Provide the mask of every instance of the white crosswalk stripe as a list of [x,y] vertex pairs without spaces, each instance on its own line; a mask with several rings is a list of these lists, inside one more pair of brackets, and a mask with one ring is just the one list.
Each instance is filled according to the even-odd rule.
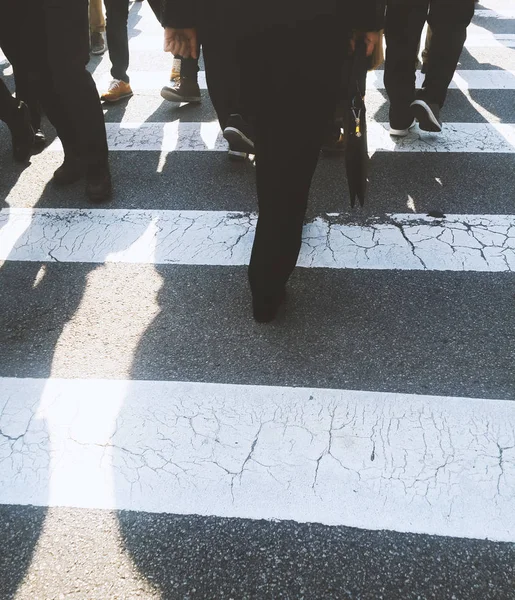
[[[370,122],[368,130],[368,144],[369,152],[437,152],[474,153],[478,152],[497,153],[515,153],[515,124],[507,123],[445,123],[442,134],[434,134],[422,131],[416,127],[403,139],[390,136],[388,123]],[[127,122],[106,124],[110,151],[175,152],[227,151],[228,147],[217,122],[192,123],[175,121],[167,123],[135,123]],[[61,144],[57,140],[47,149],[51,151],[61,151]]]
[[[114,208],[86,208],[74,198],[75,191],[54,193],[40,174],[21,170],[0,208],[0,289],[9,290],[0,340],[9,356],[0,370],[0,504],[160,514],[304,523],[471,540],[515,543],[515,399],[511,374],[488,373],[513,353],[510,316],[515,255],[515,213],[487,192],[515,161],[515,35],[506,27],[515,17],[511,0],[481,1],[466,43],[467,56],[452,80],[453,110],[476,111],[484,122],[445,121],[442,134],[429,134],[415,127],[405,139],[391,138],[388,126],[369,110],[369,150],[372,160],[371,179],[384,161],[399,161],[407,182],[401,207],[371,214],[319,211],[306,222],[298,265],[310,286],[354,277],[384,313],[384,333],[374,331],[386,363],[368,363],[358,333],[372,316],[357,312],[342,291],[341,312],[348,311],[354,356],[339,354],[340,373],[333,388],[310,375],[311,364],[339,351],[332,317],[315,313],[295,323],[295,335],[286,338],[288,316],[276,327],[233,331],[230,316],[217,312],[222,277],[245,278],[258,215],[237,205],[239,189],[227,200],[227,188],[200,188],[204,160],[216,161],[228,151],[217,121],[199,117],[209,101],[205,93],[200,107],[165,104],[170,120],[149,101],[133,119],[130,103],[144,102],[138,95],[155,98],[169,77],[170,56],[148,62],[143,58],[162,49],[162,31],[146,3],[133,4],[130,81],[136,96],[126,105],[105,106],[109,146],[117,171]],[[471,176],[486,182],[478,192],[485,214],[446,198],[447,213],[436,218],[414,208],[417,185],[440,180],[440,170],[453,165],[455,181],[446,181],[444,192],[455,195]],[[492,286],[485,312],[492,323],[497,310],[507,322],[495,334],[481,330],[490,362],[469,354],[466,329],[482,326],[466,312],[475,301],[460,291],[471,280],[478,290]],[[149,174],[138,189],[138,173],[153,155],[155,172],[171,158],[168,208],[154,208]],[[256,374],[243,370],[236,382],[224,372],[224,354],[233,348],[256,363]],[[428,301],[408,316],[395,311],[411,280],[427,291]],[[219,174],[243,186],[255,167],[250,161]],[[434,369],[431,378],[398,383],[397,372],[424,368],[427,361]],[[99,90],[110,82],[108,54],[91,66]],[[277,383],[265,357],[280,361],[283,353],[299,362],[283,365],[284,379]],[[383,70],[368,76],[370,95],[384,96]],[[63,149],[57,139],[35,161],[57,161]],[[189,187],[214,196],[213,208],[181,192]],[[332,194],[330,176],[343,165],[323,161],[327,179],[318,186]],[[387,361],[389,353],[404,343],[412,344],[395,364]],[[191,361],[201,378],[174,369]],[[192,302],[191,321],[174,302]],[[190,343],[213,345],[208,359]],[[388,278],[404,277],[395,292],[388,290]],[[360,390],[347,375],[350,366],[359,374]],[[259,356],[248,336],[264,341]],[[165,303],[174,318],[162,326]],[[454,312],[448,320],[439,313],[442,305]],[[205,71],[199,72],[199,85],[206,91]],[[323,338],[311,356],[313,336]],[[7,78],[11,69],[5,61],[0,67]],[[215,336],[205,323],[218,323]],[[375,279],[383,274],[387,283],[380,287]],[[39,549],[32,562],[45,561]],[[135,588],[122,597],[140,597]],[[124,328],[118,337],[109,326]],[[180,170],[190,160],[191,173]],[[56,319],[62,300],[64,317]],[[381,293],[391,299],[382,307]],[[166,281],[173,267],[175,280]],[[454,597],[444,592],[434,598]]]
[[[9,400],[0,405],[0,424],[5,437],[0,444],[1,455],[14,455],[0,470],[5,485],[0,492],[0,502],[45,504],[89,508],[120,509],[261,519],[279,519],[401,531],[515,542],[515,514],[511,503],[515,488],[515,404],[490,400],[431,397],[334,390],[240,386],[166,382],[0,379],[0,383]],[[34,473],[48,470],[49,480],[43,483]],[[46,446],[52,446],[50,463]]]
[[[12,209],[0,211],[0,260],[46,262],[164,264],[235,266],[248,264],[257,216],[233,212],[207,211],[154,211],[38,209]],[[406,214],[390,216],[389,223],[373,223],[366,225],[348,225],[337,215],[320,217],[305,226],[298,266],[314,268],[468,271],[487,272],[515,272],[515,216],[487,215],[449,215],[444,219],[436,219],[423,215]]]

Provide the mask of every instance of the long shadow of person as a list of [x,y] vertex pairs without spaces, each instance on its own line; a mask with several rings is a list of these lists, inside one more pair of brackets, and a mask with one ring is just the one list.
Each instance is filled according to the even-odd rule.
[[[381,273],[356,273],[298,270],[291,285],[299,295],[287,319],[265,329],[251,322],[245,267],[162,265],[155,267],[163,283],[157,297],[159,311],[140,340],[133,359],[128,388],[112,439],[114,484],[118,507],[142,512],[118,511],[119,530],[126,550],[139,571],[158,591],[162,598],[261,597],[259,590],[274,590],[270,597],[285,595],[311,597],[332,597],[337,589],[325,574],[338,572],[340,584],[350,584],[356,567],[352,555],[339,542],[348,530],[208,517],[211,505],[224,497],[209,490],[225,487],[227,510],[231,514],[230,479],[244,462],[252,443],[251,435],[242,445],[239,435],[246,427],[230,408],[236,403],[254,424],[261,422],[259,410],[246,409],[245,392],[224,387],[199,393],[196,383],[161,388],[160,381],[258,385],[266,397],[270,386],[316,386],[340,389],[384,389],[384,373],[388,371],[388,389],[407,390],[412,386],[430,393],[455,394],[451,382],[435,384],[434,373],[460,361],[471,340],[476,340],[476,352],[482,348],[487,330],[479,317],[485,313],[473,298],[474,284],[486,284],[485,276],[469,282],[452,274],[432,274],[428,277],[389,272],[387,286]],[[454,347],[443,353],[446,341],[422,339],[436,315],[433,308],[445,289],[446,301],[438,309],[439,326]],[[472,382],[477,372],[486,373],[497,357],[483,355],[479,372],[476,360],[466,362],[463,380]],[[463,332],[454,323],[453,304],[463,302],[464,287],[469,318]],[[362,531],[359,538],[372,548],[374,540],[389,547],[390,540]],[[385,356],[386,341],[402,337],[404,346]],[[396,303],[400,319],[384,319],[384,309]],[[278,572],[284,567],[291,574],[291,565],[302,564],[298,580]],[[316,553],[312,535],[326,544],[327,552]],[[502,385],[507,398],[514,388],[507,375]],[[487,384],[492,395],[500,393],[495,376]],[[427,552],[427,560],[438,561],[439,548],[434,547]],[[265,485],[261,491],[266,505],[273,497]],[[461,576],[458,569],[449,579],[459,588]],[[217,461],[217,448],[229,455],[228,461]],[[371,568],[382,553],[368,556]],[[157,249],[167,245],[164,231]],[[227,427],[235,436],[218,434]],[[253,477],[251,466],[245,476]],[[467,391],[472,393],[477,380]]]
[[513,113],[515,90],[515,74],[511,71],[505,70],[498,66],[490,63],[483,62],[479,62],[470,51],[465,48],[462,54],[463,59],[472,70],[481,70],[491,76],[491,88],[486,87],[490,84],[485,83],[485,89],[478,89],[472,85],[469,89],[464,92],[466,96],[475,108],[482,116],[485,121],[505,123],[512,123],[514,118]]
[[[115,285],[113,278],[116,270],[101,267],[110,253],[124,251],[144,234],[149,224],[135,224],[130,235],[113,240],[108,234],[100,251],[95,233],[88,243],[80,232],[89,214],[72,210],[65,216],[52,213],[14,211],[0,230],[0,247],[7,240],[10,250],[0,269],[0,376],[2,380],[0,398],[0,503],[36,506],[19,508],[6,506],[1,509],[1,515],[9,526],[0,554],[0,596],[7,599],[14,598],[21,585],[30,585],[26,579],[39,537],[44,530],[48,501],[48,491],[52,484],[50,449],[55,442],[59,418],[46,412],[45,392],[49,380],[58,377],[100,377],[106,365],[119,365],[116,346],[119,338],[109,332],[128,331],[121,323],[118,329],[109,327],[125,314],[117,311],[118,303],[111,298]],[[73,187],[57,191],[50,182],[42,191],[33,208],[64,207],[84,203],[81,192]],[[68,257],[58,253],[75,245],[73,239],[95,250],[94,262],[68,263]],[[96,326],[92,327],[91,315],[104,303],[103,293],[111,299],[113,310],[94,319]],[[138,279],[133,277],[134,285],[139,286]],[[126,340],[121,347],[129,347]],[[71,244],[61,243],[66,238]]]

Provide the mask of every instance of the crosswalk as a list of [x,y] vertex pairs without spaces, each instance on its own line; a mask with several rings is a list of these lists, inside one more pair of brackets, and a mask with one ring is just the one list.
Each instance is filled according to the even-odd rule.
[[[47,182],[63,155],[57,139],[26,168],[12,166],[5,134],[0,141],[0,503],[0,598],[125,598],[258,598],[515,599],[515,278],[515,11],[508,0],[488,0],[480,4],[443,113],[445,125],[441,136],[415,129],[402,141],[389,137],[382,71],[369,75],[371,178],[366,208],[350,211],[341,159],[320,158],[298,264],[284,311],[273,325],[261,327],[251,320],[246,272],[257,217],[252,162],[231,163],[200,71],[202,105],[170,105],[158,95],[170,72],[171,59],[160,51],[159,26],[145,1],[131,4],[131,80],[136,95],[124,104],[104,107],[116,197],[108,208],[90,208],[79,186],[56,190]],[[90,67],[100,90],[109,80],[107,56],[92,59]],[[3,62],[0,71],[9,80],[11,67]]]
[[[412,132],[404,138],[394,138],[390,136],[388,123],[376,123],[371,123],[368,133],[369,147],[371,154],[378,151],[417,152],[476,152],[515,153],[515,125],[502,123],[448,123],[443,135],[435,136],[418,130]],[[125,122],[121,124],[107,123],[108,147],[113,151],[145,151],[186,152],[211,150],[220,152],[227,149],[227,145],[223,138],[217,122],[205,123],[187,123],[176,121],[172,123],[137,123]],[[60,150],[60,144],[56,141],[48,150]]]

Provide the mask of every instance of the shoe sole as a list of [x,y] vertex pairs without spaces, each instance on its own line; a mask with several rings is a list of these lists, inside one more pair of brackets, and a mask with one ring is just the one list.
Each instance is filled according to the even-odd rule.
[[234,151],[236,150],[229,149],[228,154],[228,156],[230,160],[239,161],[243,161],[247,160],[248,156],[247,152]]
[[389,132],[391,136],[398,137],[406,137],[409,133],[409,132],[416,124],[416,120],[414,119],[411,125],[406,129],[395,129],[390,126],[390,128]]
[[166,100],[170,102],[177,103],[201,103],[201,96],[181,96],[170,90],[166,88],[163,88],[160,93],[161,97]]
[[103,50],[91,50],[90,54],[97,56],[102,55],[106,52],[106,48],[101,49]]
[[438,133],[442,132],[442,126],[437,119],[428,104],[422,100],[415,100],[411,105],[411,110],[414,117],[418,122],[421,130],[429,132]]
[[225,140],[229,143],[231,152],[232,151],[250,154],[254,154],[255,149],[254,142],[239,130],[233,127],[226,127],[223,132],[223,136]]
[[132,92],[118,96],[116,99],[111,99],[101,96],[101,101],[108,103],[113,104],[121,100],[132,97],[135,94]]

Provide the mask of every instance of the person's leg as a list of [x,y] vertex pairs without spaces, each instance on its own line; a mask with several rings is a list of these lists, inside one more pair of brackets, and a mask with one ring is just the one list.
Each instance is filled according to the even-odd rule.
[[89,0],[89,10],[90,32],[93,33],[105,33],[105,18],[103,12],[103,5],[102,0]]
[[7,123],[11,121],[14,113],[17,107],[17,103],[11,94],[4,81],[0,77],[0,120],[1,120]]
[[415,98],[416,67],[418,51],[422,30],[427,17],[429,0],[389,0],[387,9],[385,33],[387,45],[385,67],[385,86],[390,102],[390,126],[394,135],[405,135],[413,119],[410,112],[410,105]]
[[441,108],[444,104],[448,88],[451,82],[466,40],[468,26],[474,16],[474,0],[431,0],[428,21],[432,33],[431,42],[427,54],[426,63],[426,75],[422,90],[418,97],[426,99],[429,103],[435,103]]
[[[190,58],[184,59],[176,55],[173,60],[172,72],[170,78],[170,84],[164,86],[161,90],[161,97],[170,102],[180,103],[184,102],[197,103],[201,102],[201,95],[198,83],[198,60]],[[180,65],[179,70],[176,69],[178,64]]]
[[128,69],[129,65],[129,53],[128,30],[127,31],[129,8],[129,0],[105,0],[106,14],[106,32],[109,55],[112,64],[111,75],[114,79],[129,83]]
[[89,11],[90,33],[90,51],[92,55],[101,55],[106,51],[106,46],[104,37],[105,29],[105,20],[103,12],[103,5],[102,0],[89,0]]
[[28,108],[23,102],[19,102],[13,98],[4,82],[0,77],[0,120],[5,122],[10,129],[12,140],[12,146],[14,159],[21,162],[25,162],[30,156],[34,143],[34,133],[30,121],[30,113]]
[[[256,109],[256,169],[259,216],[249,269],[249,279],[253,298],[255,318],[261,322],[273,318],[284,291],[284,287],[296,264],[301,245],[302,232],[311,181],[317,164],[326,125],[334,110],[339,84],[339,74],[346,51],[346,39],[329,20],[320,19],[305,28],[300,26],[296,29],[281,28],[264,37],[254,56],[254,69],[249,70],[249,77],[255,78]],[[311,72],[313,85],[320,93],[309,97],[305,94],[302,73]],[[316,53],[304,53],[305,61],[298,61],[308,37],[317,49]],[[288,151],[284,152],[284,144],[278,143],[278,132],[288,144]],[[265,76],[268,86],[259,85]],[[250,84],[243,87],[247,93],[252,89]],[[327,57],[321,62],[319,56]]]
[[235,37],[234,32],[230,35],[221,35],[216,29],[206,28],[201,34],[207,83],[210,97],[218,117],[221,129],[225,129],[228,120],[231,114],[241,114],[241,103],[240,99],[241,91],[241,71],[245,68],[240,55],[241,49],[238,41]]
[[0,46],[13,68],[17,101],[23,101],[28,107],[30,112],[32,125],[35,130],[40,130],[41,120],[41,112],[36,87],[30,75],[31,65],[29,58],[22,47],[23,25],[24,17],[21,0],[1,0],[0,7],[5,13],[10,15],[10,19],[0,19]]
[[216,28],[207,28],[201,34],[207,83],[210,97],[216,112],[222,130],[229,145],[229,158],[244,159],[255,152],[253,124],[253,113],[242,99],[242,79],[247,68],[243,57],[248,55],[250,44],[254,42],[256,38],[250,34],[238,39],[233,32],[221,36]]
[[89,60],[89,41],[88,4],[87,0],[44,0],[44,17],[39,26],[44,28],[45,35],[46,57],[51,84],[51,89],[47,91],[48,115],[54,122],[59,136],[62,140],[66,153],[73,152],[85,167],[87,182],[87,191],[91,200],[98,201],[106,199],[110,192],[107,140],[103,113],[94,81],[86,66]]
[[199,67],[198,66],[198,60],[191,58],[186,59],[182,58],[181,61],[181,77],[187,78],[191,80],[197,80],[198,76]]

